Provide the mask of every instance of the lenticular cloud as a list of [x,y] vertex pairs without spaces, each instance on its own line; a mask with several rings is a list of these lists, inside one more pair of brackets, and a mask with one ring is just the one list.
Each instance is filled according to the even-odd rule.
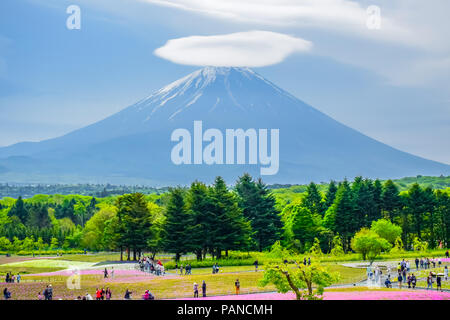
[[311,51],[312,43],[306,40],[280,33],[265,31],[250,31],[223,35],[205,36],[192,36],[170,40],[163,46],[153,51],[157,56],[179,64],[200,66],[235,67],[261,67],[276,64],[282,62],[285,58],[294,53]]

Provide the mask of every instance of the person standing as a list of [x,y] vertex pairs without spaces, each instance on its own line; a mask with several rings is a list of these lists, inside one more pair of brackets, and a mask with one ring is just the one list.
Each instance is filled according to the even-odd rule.
[[431,271],[427,278],[427,290],[430,289],[432,289],[433,279]]
[[240,291],[240,284],[239,279],[236,279],[235,284],[235,289],[236,295],[239,295]]
[[52,300],[53,296],[53,289],[51,284],[49,284],[48,289],[48,296],[47,300]]
[[416,271],[418,271],[419,267],[419,260],[416,256],[415,262],[416,266]]
[[18,273],[16,279],[17,279],[17,283],[20,283],[21,278],[20,273]]
[[44,298],[46,300],[52,300],[52,294],[51,285],[47,285],[43,292]]
[[436,281],[437,291],[441,290],[442,293],[441,280],[441,276],[439,275],[437,275]]
[[101,289],[100,291],[98,287],[96,290],[96,300],[101,300]]
[[4,288],[3,295],[5,300],[7,300],[11,298],[11,292],[6,288]]
[[415,275],[413,273],[411,276],[411,280],[412,288],[415,289],[417,280]]
[[48,285],[47,285],[43,292],[44,300],[49,300],[47,299],[48,295]]
[[254,264],[255,268],[255,272],[259,271],[258,270],[258,260],[255,260]]
[[194,292],[194,298],[198,298],[198,284],[196,283],[195,282],[193,286]]
[[106,267],[104,270],[104,278],[108,278],[108,272]]
[[111,279],[114,279],[114,267],[112,267],[111,270]]
[[107,300],[111,300],[112,296],[112,293],[109,287],[107,287],[105,295],[106,299]]
[[398,281],[399,289],[402,289],[402,280],[403,282],[402,274],[403,273],[399,272],[398,277]]
[[381,273],[380,275],[381,271],[380,268],[377,266],[376,265],[375,272],[375,283],[378,284],[380,283]]
[[448,279],[448,268],[446,265],[444,268],[444,280],[447,281]]
[[206,284],[205,280],[203,280],[202,285],[202,296],[205,297],[206,297]]

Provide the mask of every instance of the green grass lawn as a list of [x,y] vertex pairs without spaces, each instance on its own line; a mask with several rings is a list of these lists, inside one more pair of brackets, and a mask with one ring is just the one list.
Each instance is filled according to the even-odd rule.
[[16,262],[8,263],[0,266],[7,268],[8,267],[25,267],[46,268],[57,268],[61,270],[72,267],[84,268],[92,266],[93,263],[89,262],[76,261],[72,261],[52,259],[37,259],[33,260],[28,260]]
[[11,273],[15,275],[19,274],[20,273],[21,275],[28,274],[34,274],[47,272],[51,272],[61,270],[61,268],[43,267],[39,267],[17,266],[6,266],[0,265],[0,276],[6,276],[7,273]]
[[[444,279],[442,279],[442,289],[450,289],[450,280],[444,281]],[[426,281],[424,280],[422,281],[418,281],[417,283],[417,287],[421,287],[426,288],[427,286]],[[434,278],[433,288],[435,291],[436,287],[436,282]]]
[[70,261],[51,259],[28,259],[30,260],[25,260],[7,263],[1,264],[0,267],[0,275],[5,276],[9,272],[15,275],[19,273],[22,274],[32,274],[62,270],[73,267],[83,268],[88,267],[92,265],[92,263],[86,262]]
[[108,261],[120,261],[120,253],[99,253],[97,254],[83,254],[63,255],[62,257],[58,257],[57,260],[75,261],[96,263]]

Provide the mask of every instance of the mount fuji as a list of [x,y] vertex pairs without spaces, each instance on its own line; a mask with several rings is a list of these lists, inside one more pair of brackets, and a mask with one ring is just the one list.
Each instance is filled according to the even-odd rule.
[[301,183],[327,181],[331,179],[339,180],[360,175],[373,178],[396,178],[405,176],[450,174],[450,166],[402,152],[367,136],[336,121],[283,90],[250,69],[206,67],[172,83],[133,105],[103,120],[60,137],[39,142],[24,142],[0,149],[0,180],[12,182],[45,183],[114,183],[134,184],[139,183],[158,185],[185,184],[197,179],[210,182],[219,174],[232,184],[240,174],[247,172],[259,177],[259,165],[173,165],[170,156],[174,144],[171,140],[171,133],[178,128],[192,129],[194,120],[202,120],[204,128],[230,129],[267,128],[279,129],[279,169],[278,174],[262,178],[269,183]]

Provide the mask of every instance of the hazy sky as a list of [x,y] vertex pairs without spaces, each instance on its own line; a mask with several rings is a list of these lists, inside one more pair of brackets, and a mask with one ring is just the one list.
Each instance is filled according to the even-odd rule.
[[[450,4],[449,0],[383,0],[361,1],[337,0],[212,0],[208,1],[192,0],[0,0],[0,147],[21,141],[35,141],[58,136],[97,121],[122,109],[147,96],[161,87],[199,68],[202,63],[212,65],[248,65],[279,86],[339,121],[391,146],[427,158],[450,164],[450,44],[448,40]],[[68,30],[66,8],[73,3],[81,7],[81,30]],[[367,27],[367,7],[376,4],[381,10],[381,28],[373,30]]]

